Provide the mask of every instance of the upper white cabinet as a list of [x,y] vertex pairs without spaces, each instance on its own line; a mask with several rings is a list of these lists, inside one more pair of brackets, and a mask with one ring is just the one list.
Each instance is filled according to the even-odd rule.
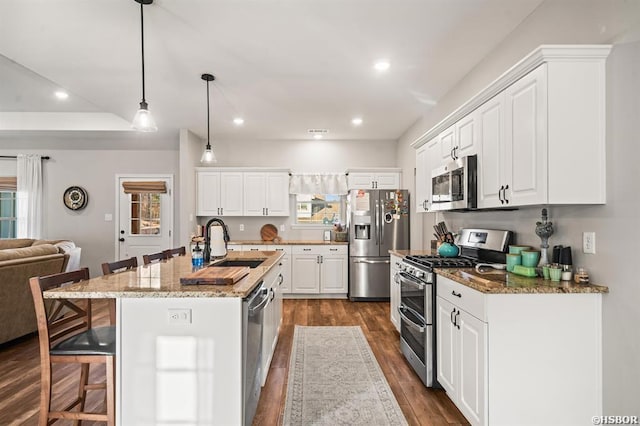
[[244,216],[289,216],[289,177],[288,173],[278,172],[244,172],[245,183],[244,196]]
[[547,166],[546,155],[547,151],[546,114],[547,99],[546,94],[546,65],[544,64],[522,78],[479,108],[479,132],[482,148],[479,164],[478,191],[478,207],[504,207],[543,204],[547,202]]
[[196,179],[197,197],[196,215],[201,216],[241,216],[243,211],[242,197],[243,183],[243,173],[239,172],[198,171]]
[[[436,139],[440,147],[437,157],[441,162],[478,153],[478,208],[511,207],[546,204],[601,204],[606,202],[605,143],[605,64],[611,45],[543,45],[529,55],[427,132],[412,144],[416,150]],[[422,176],[430,179],[430,170],[425,170]],[[418,179],[421,163],[416,164]]]
[[431,170],[442,162],[439,154],[441,145],[439,140],[436,138],[419,148],[416,152],[416,171],[415,194],[414,198],[416,203],[416,212],[421,213],[430,211],[432,201],[431,196],[432,191],[431,178]]
[[196,168],[196,216],[289,216],[289,174],[285,171],[270,171],[251,169],[233,168]]
[[368,169],[366,170],[348,170],[348,183],[349,189],[397,189],[401,188],[401,169]]

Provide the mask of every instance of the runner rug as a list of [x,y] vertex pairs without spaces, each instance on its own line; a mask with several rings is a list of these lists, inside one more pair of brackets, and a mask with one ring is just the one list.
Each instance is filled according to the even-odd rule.
[[291,355],[285,409],[283,425],[407,425],[404,416],[360,327],[316,326],[296,326],[294,332],[293,346]]

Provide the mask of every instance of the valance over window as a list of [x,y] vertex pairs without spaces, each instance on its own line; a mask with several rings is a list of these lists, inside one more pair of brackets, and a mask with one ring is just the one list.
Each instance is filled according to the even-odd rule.
[[290,181],[289,190],[291,194],[327,194],[344,195],[348,194],[347,176],[343,173],[305,173],[301,174],[292,174]]
[[17,178],[15,177],[8,177],[0,176],[0,191],[16,191],[17,189]]
[[125,194],[146,193],[167,193],[166,182],[164,181],[130,181],[124,182],[122,184]]

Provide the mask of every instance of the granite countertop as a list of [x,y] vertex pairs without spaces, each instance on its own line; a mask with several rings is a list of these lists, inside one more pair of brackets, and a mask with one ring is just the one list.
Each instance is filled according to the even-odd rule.
[[317,240],[284,240],[274,241],[252,240],[235,240],[227,242],[230,245],[240,245],[244,244],[249,245],[348,245],[348,242],[329,241]]
[[449,278],[454,281],[481,292],[489,294],[516,294],[520,293],[524,294],[547,293],[608,293],[608,287],[604,286],[589,284],[577,284],[572,281],[565,281],[555,282],[538,277],[525,277],[504,271],[494,270],[483,273],[476,271],[475,268],[435,268],[434,272],[439,275]]
[[57,289],[44,291],[44,298],[139,298],[204,297],[208,298],[217,297],[246,297],[274,265],[285,255],[281,251],[254,251],[248,252],[242,251],[229,253],[226,259],[265,259],[264,263],[257,267],[251,269],[249,274],[233,285],[180,285],[180,278],[192,272],[191,256],[179,256],[168,260],[139,267],[133,270],[93,278],[89,280],[73,284]]

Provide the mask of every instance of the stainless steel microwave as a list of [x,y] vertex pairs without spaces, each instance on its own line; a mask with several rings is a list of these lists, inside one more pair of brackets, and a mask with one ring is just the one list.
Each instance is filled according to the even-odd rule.
[[432,198],[431,211],[457,210],[477,209],[477,155],[472,155],[460,158],[432,171],[431,187],[432,191]]

